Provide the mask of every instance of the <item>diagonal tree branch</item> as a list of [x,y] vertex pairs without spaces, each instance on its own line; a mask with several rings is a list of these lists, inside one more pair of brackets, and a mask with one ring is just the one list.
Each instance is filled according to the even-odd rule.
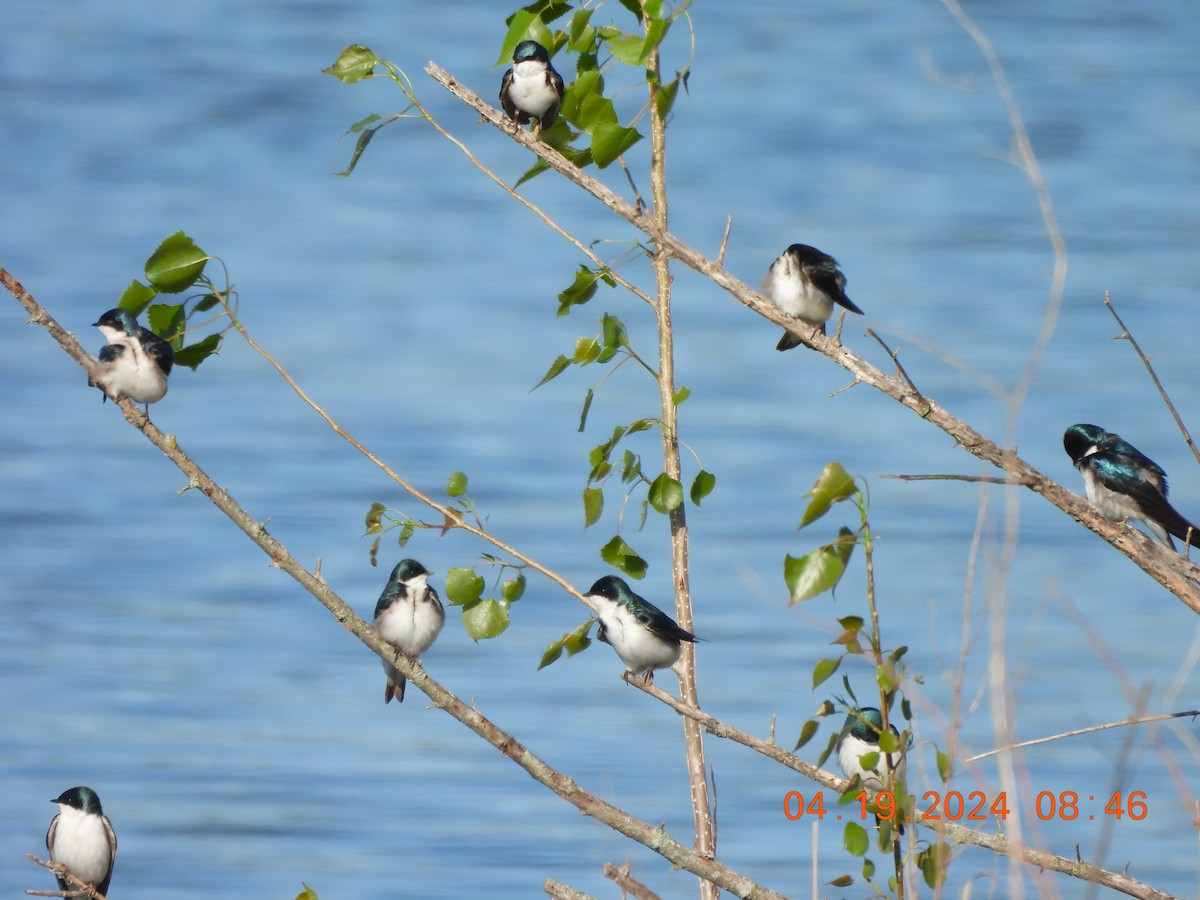
[[845,347],[838,338],[824,336],[783,315],[774,305],[712,260],[690,247],[589,174],[573,165],[554,149],[534,139],[530,133],[508,130],[503,115],[438,65],[430,61],[424,70],[438,83],[476,111],[490,124],[530,150],[566,179],[580,187],[670,252],[671,256],[716,283],[744,305],[788,331],[808,347],[819,352],[855,376],[910,409],[952,437],[967,452],[1005,472],[1015,482],[1042,496],[1077,522],[1104,538],[1194,611],[1200,612],[1200,567],[1154,542],[1124,523],[1099,515],[1083,497],[1072,493],[1021,459],[1015,451],[1001,447],[895,376],[890,376]]

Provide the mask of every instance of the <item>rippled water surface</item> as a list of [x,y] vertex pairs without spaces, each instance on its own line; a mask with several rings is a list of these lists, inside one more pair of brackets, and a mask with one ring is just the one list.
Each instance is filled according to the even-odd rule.
[[[655,353],[646,308],[613,291],[558,319],[555,299],[581,261],[578,253],[485,179],[446,141],[415,121],[385,128],[350,179],[336,178],[353,149],[345,128],[370,112],[401,112],[405,99],[382,80],[348,88],[319,73],[347,43],[364,42],[408,71],[431,112],[510,182],[531,159],[420,73],[430,58],[491,99],[506,7],[483,3],[10,3],[1,13],[0,261],[95,352],[101,341],[90,323],[117,298],[162,236],[182,228],[231,268],[246,326],[340,423],[417,485],[438,495],[453,470],[469,472],[473,497],[495,532],[585,588],[605,570],[596,550],[614,531],[621,490],[612,485],[605,521],[584,532],[578,501],[590,450],[618,424],[655,411],[653,386],[628,365],[599,389],[585,434],[576,433],[582,396],[601,371],[572,372],[531,394],[552,360],[614,311],[649,358]],[[610,897],[601,864],[630,858],[639,877],[665,896],[691,896],[695,880],[575,812],[412,692],[402,708],[384,707],[379,663],[228,523],[84,381],[83,373],[10,301],[0,304],[8,410],[0,434],[0,697],[0,882],[9,893],[50,884],[22,855],[40,850],[54,795],[76,783],[96,788],[121,837],[113,896],[292,897],[306,881],[324,897],[537,897],[547,876]],[[1189,423],[1197,423],[1196,287],[1200,284],[1200,21],[1192,3],[968,2],[967,10],[994,43],[1028,127],[1069,252],[1069,277],[1057,326],[1011,434],[997,396],[1017,383],[1043,321],[1053,260],[1034,190],[1010,160],[1011,124],[979,48],[940,3],[697,3],[693,73],[668,131],[672,230],[712,255],[732,215],[727,267],[752,285],[789,242],[811,243],[838,257],[867,319],[846,322],[845,342],[885,369],[891,365],[864,325],[884,336],[921,390],[1074,490],[1081,489],[1060,444],[1066,425],[1091,420],[1121,433],[1167,468],[1180,510],[1200,517],[1200,473],[1102,300],[1109,290]],[[682,267],[674,269],[682,436],[719,484],[701,510],[690,509],[702,704],[722,720],[787,744],[837,681],[813,692],[810,672],[835,635],[834,617],[864,612],[861,556],[837,594],[787,608],[781,558],[805,552],[853,517],[843,509],[798,536],[801,497],[830,458],[863,476],[902,473],[990,474],[942,433],[864,386],[813,352],[775,353],[776,329]],[[995,747],[991,677],[1003,668],[1019,739],[1198,704],[1196,616],[1110,548],[1030,493],[1011,495],[1019,540],[997,615],[986,604],[998,576],[1006,497],[999,487],[869,479],[884,640],[908,646],[919,742],[913,787],[938,789],[932,745],[944,746],[969,605],[962,689],[967,754]],[[420,516],[420,510],[322,424],[247,345],[234,338],[197,373],[181,369],[152,416],[225,488],[366,617],[401,550],[385,542],[379,569],[369,566],[362,516],[375,499]],[[616,679],[620,666],[605,646],[535,672],[544,645],[585,619],[585,609],[536,576],[502,639],[472,644],[454,614],[424,662],[432,675],[581,784],[691,843],[677,718]],[[1017,807],[1046,791],[1095,796],[1075,822],[1048,821],[1026,836],[1185,896],[1197,896],[1194,724],[1116,730],[1029,749]],[[722,859],[789,896],[812,896],[811,826],[782,817],[783,793],[809,785],[761,758],[711,737]],[[636,235],[571,186],[544,175],[523,190],[583,240],[630,242]],[[668,548],[660,516],[638,535],[631,510],[622,530],[652,564],[638,591],[669,607]],[[443,577],[486,549],[466,536],[419,533],[406,550]],[[953,887],[1004,891],[1011,873],[990,854],[972,849],[952,866]],[[841,825],[820,825],[819,880],[859,869],[841,848]],[[1105,818],[1101,802],[1116,790],[1146,792],[1144,820]],[[999,790],[992,759],[955,779],[959,790]],[[691,46],[682,26],[668,39],[665,67],[684,66]],[[1070,897],[1084,890],[1064,877],[1027,875]],[[869,670],[855,661],[841,670],[869,698]],[[629,156],[644,195],[644,147]],[[632,444],[652,468],[654,439]],[[982,501],[982,549],[971,555]],[[601,174],[627,196],[623,175]]]

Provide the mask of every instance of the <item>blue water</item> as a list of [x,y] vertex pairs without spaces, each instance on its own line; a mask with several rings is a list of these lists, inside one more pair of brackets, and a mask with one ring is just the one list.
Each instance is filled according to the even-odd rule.
[[[8,4],[1,12],[0,261],[95,352],[101,341],[90,323],[117,298],[161,237],[182,228],[231,267],[247,327],[345,427],[419,486],[436,494],[458,469],[493,531],[585,588],[605,570],[596,550],[615,531],[616,485],[603,523],[585,532],[578,501],[590,449],[618,423],[656,411],[653,386],[630,365],[602,386],[584,435],[575,432],[582,395],[604,372],[573,372],[530,394],[553,358],[596,330],[603,309],[622,316],[642,353],[654,356],[646,308],[614,292],[558,319],[555,298],[580,262],[577,254],[417,122],[386,128],[351,179],[334,178],[351,154],[350,122],[407,105],[386,82],[346,87],[319,73],[347,43],[363,42],[407,69],[429,110],[511,181],[531,160],[420,73],[431,58],[490,99],[506,7],[493,4],[212,3]],[[208,504],[85,383],[83,374],[10,302],[0,304],[8,410],[0,434],[0,673],[3,677],[0,830],[0,884],[9,892],[51,884],[22,854],[40,851],[53,796],[76,783],[96,788],[121,837],[114,896],[292,897],[306,881],[324,897],[537,897],[547,876],[608,897],[601,864],[630,858],[637,876],[666,896],[692,896],[695,881],[561,803],[414,692],[402,708],[383,707],[380,665]],[[1003,440],[1004,412],[988,385],[1013,386],[1041,324],[1053,262],[1033,191],[1008,156],[1010,125],[978,49],[940,4],[854,1],[823,9],[786,3],[696,4],[694,72],[668,131],[672,230],[711,255],[732,215],[728,268],[753,285],[787,243],[809,242],[838,257],[867,319],[848,321],[844,338],[858,353],[888,367],[864,325],[886,336],[921,389],[984,432]],[[690,509],[702,704],[722,720],[791,745],[805,717],[838,685],[811,691],[812,665],[832,652],[833,617],[864,612],[861,559],[837,593],[789,610],[780,577],[782,556],[805,552],[853,517],[842,509],[798,536],[801,497],[830,458],[869,478],[885,641],[909,645],[919,742],[913,787],[937,790],[932,745],[944,746],[969,575],[974,574],[962,735],[971,753],[996,746],[986,674],[1004,493],[963,483],[871,479],[880,473],[991,473],[923,421],[862,386],[814,353],[773,351],[778,330],[678,266],[674,294],[683,437],[719,483],[701,510]],[[1200,472],[1101,300],[1109,290],[1189,423],[1197,425],[1195,291],[1200,282],[1200,19],[1184,0],[1144,7],[1081,0],[967,4],[996,45],[1029,127],[1071,255],[1062,315],[1011,439],[1030,463],[1079,491],[1059,438],[1071,422],[1092,420],[1124,435],[1168,469],[1179,508],[1200,517]],[[1004,654],[1019,739],[1128,717],[1143,690],[1151,713],[1197,707],[1196,616],[1101,541],[1029,493],[1019,494],[1019,546],[1003,592]],[[400,550],[385,542],[378,570],[369,567],[361,520],[372,500],[423,513],[336,437],[245,344],[233,337],[199,373],[181,370],[152,416],[281,541],[367,616]],[[542,648],[585,618],[585,609],[535,576],[503,639],[473,645],[454,617],[425,661],[430,673],[581,784],[691,843],[676,717],[618,681],[619,664],[605,646],[537,673]],[[1024,807],[1042,790],[1097,796],[1075,823],[1044,823],[1048,849],[1091,860],[1111,827],[1107,864],[1182,897],[1200,894],[1191,806],[1198,748],[1187,720],[1158,732],[1119,730],[1030,749]],[[810,829],[782,818],[782,795],[811,787],[768,761],[712,738],[722,860],[788,895],[811,896]],[[634,233],[576,190],[544,175],[526,193],[585,240],[630,241]],[[622,531],[652,563],[640,592],[669,607],[666,526],[654,515],[640,535],[629,517]],[[462,535],[418,534],[406,550],[443,576],[489,549]],[[1005,862],[969,849],[952,866],[952,887],[1008,891]],[[858,869],[829,820],[820,827],[819,880]],[[1147,793],[1147,818],[1105,823],[1101,803],[1116,788]],[[984,550],[973,573],[970,553],[981,497],[988,500]],[[994,760],[953,787],[996,792]],[[690,45],[680,28],[666,48],[666,68],[682,66]],[[862,698],[870,695],[866,666],[843,666]],[[1063,896],[1083,896],[1081,882],[1046,876]],[[644,147],[629,158],[646,194]],[[654,438],[632,445],[653,460]]]

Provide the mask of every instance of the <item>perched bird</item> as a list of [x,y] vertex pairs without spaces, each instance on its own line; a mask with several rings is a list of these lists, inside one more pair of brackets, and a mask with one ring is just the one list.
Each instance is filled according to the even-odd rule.
[[[863,788],[874,791],[887,790],[887,765],[891,763],[894,776],[893,788],[905,780],[906,764],[903,752],[889,753],[887,762],[880,750],[879,741],[883,726],[881,712],[870,706],[849,714],[837,744],[837,758],[840,767],[849,780],[858,775]],[[899,820],[899,802],[893,806],[894,817],[891,821],[896,823],[900,834],[904,833],[904,826]],[[875,753],[875,763],[869,768],[863,765],[862,757]],[[899,733],[894,725],[888,725],[892,734],[899,737]]]
[[[801,320],[825,333],[825,323],[832,315],[835,302],[853,313],[863,313],[845,294],[846,279],[838,267],[836,260],[813,247],[802,244],[792,244],[772,263],[763,281],[761,293],[773,302],[784,314]],[[776,349],[782,351],[798,346],[801,342],[786,330]]]
[[695,642],[698,638],[682,628],[666,614],[637,594],[619,577],[607,575],[595,582],[586,595],[595,605],[600,623],[597,636],[600,641],[610,644],[631,673],[640,675],[648,682],[653,681],[653,670],[672,666],[679,658],[682,641]]
[[561,107],[564,91],[564,81],[551,64],[547,49],[535,40],[523,40],[514,48],[513,67],[504,72],[499,94],[501,104],[506,113],[523,127],[532,118],[538,119],[533,136],[538,137],[543,129],[550,127],[555,120]]
[[[416,657],[433,644],[445,623],[445,613],[437,593],[427,582],[430,574],[418,561],[405,559],[395,566],[375,608],[374,625],[380,636],[408,657]],[[385,704],[395,696],[398,702],[403,702],[406,679],[385,660],[383,665],[388,677],[385,693]]]
[[101,388],[105,396],[118,401],[125,397],[145,405],[158,401],[167,393],[169,376],[174,362],[174,354],[170,343],[138,324],[135,317],[126,309],[114,308],[104,313],[94,325],[100,329],[107,343],[100,349],[99,360],[88,384]]
[[[1156,537],[1169,547],[1175,549],[1171,534],[1192,545],[1200,544],[1200,530],[1180,514],[1167,500],[1168,486],[1164,470],[1119,436],[1094,425],[1076,424],[1069,427],[1064,434],[1064,448],[1075,466],[1082,474],[1088,499],[1100,513],[1114,519],[1142,521]],[[1195,530],[1189,539],[1189,529]]]
[[[95,888],[101,894],[107,894],[112,872],[117,845],[115,833],[108,818],[103,814],[99,798],[89,787],[79,786],[65,791],[51,802],[58,804],[61,811],[53,818],[46,836],[46,845],[52,861],[64,865],[73,876]],[[64,878],[55,876],[61,891],[79,891],[77,887]]]

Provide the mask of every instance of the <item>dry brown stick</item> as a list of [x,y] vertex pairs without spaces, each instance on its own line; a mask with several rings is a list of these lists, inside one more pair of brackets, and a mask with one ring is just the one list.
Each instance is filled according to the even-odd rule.
[[1121,334],[1116,336],[1115,340],[1124,340],[1128,341],[1147,370],[1155,386],[1175,421],[1185,440],[1198,462],[1200,462],[1200,451],[1172,401],[1157,375],[1149,358],[1143,351],[1129,329],[1118,314],[1108,292],[1106,290],[1104,303],[1122,330]]

